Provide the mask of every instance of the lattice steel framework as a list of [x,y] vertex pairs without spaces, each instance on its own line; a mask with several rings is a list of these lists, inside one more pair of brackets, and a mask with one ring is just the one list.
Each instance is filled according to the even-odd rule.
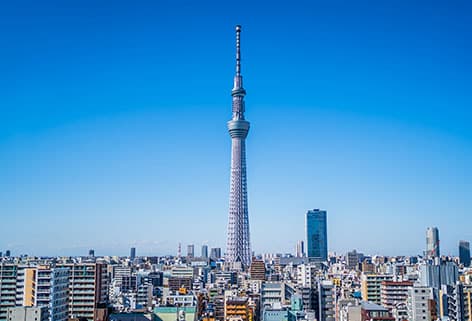
[[232,90],[232,119],[227,124],[232,141],[230,197],[228,231],[227,239],[226,258],[227,262],[232,263],[240,262],[243,268],[249,267],[251,260],[251,254],[248,209],[247,188],[246,169],[246,159],[245,142],[250,126],[249,122],[244,119],[244,113],[245,109],[244,98],[246,92],[243,87],[241,72],[240,36],[241,28],[238,24],[236,27],[236,73],[234,77],[234,86]]

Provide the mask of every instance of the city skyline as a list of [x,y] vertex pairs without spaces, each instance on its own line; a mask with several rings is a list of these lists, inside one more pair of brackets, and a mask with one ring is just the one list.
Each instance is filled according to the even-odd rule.
[[[318,2],[296,6],[273,5],[269,13],[262,4],[236,13],[224,4],[198,6],[188,3],[185,11],[175,4],[147,4],[137,8],[117,1],[112,8],[86,1],[82,5],[47,2],[24,8],[8,3],[0,12],[0,20],[5,26],[0,33],[9,45],[0,54],[0,68],[6,76],[0,79],[0,105],[3,115],[0,124],[0,211],[1,223],[0,248],[12,250],[13,254],[54,255],[85,255],[92,247],[98,255],[126,253],[135,245],[139,255],[176,253],[178,243],[224,248],[228,213],[227,191],[230,150],[225,126],[228,116],[230,79],[233,75],[234,25],[240,23],[245,28],[245,87],[250,92],[248,117],[254,125],[248,145],[251,213],[251,241],[254,252],[293,252],[296,242],[304,237],[304,215],[309,208],[327,209],[329,252],[345,253],[353,249],[372,254],[423,254],[425,227],[438,226],[441,236],[441,254],[457,255],[457,242],[472,239],[466,223],[470,213],[472,147],[470,78],[471,28],[466,17],[471,5],[461,1],[452,6],[436,3],[429,6],[399,1],[396,5],[367,3],[337,5]],[[385,234],[385,228],[397,233]]]

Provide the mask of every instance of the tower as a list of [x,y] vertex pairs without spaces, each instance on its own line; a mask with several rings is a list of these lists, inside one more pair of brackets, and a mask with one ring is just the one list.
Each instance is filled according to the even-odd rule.
[[208,259],[208,245],[202,245],[201,252],[201,257],[205,259]]
[[306,215],[306,222],[307,244],[307,256],[310,258],[316,258],[326,262],[327,258],[327,212],[319,209],[315,209],[313,210],[309,210]]
[[470,243],[467,241],[461,240],[459,243],[459,255],[460,263],[464,265],[464,267],[469,267],[471,262],[470,247]]
[[244,99],[246,92],[243,87],[243,83],[241,71],[240,37],[241,29],[241,25],[236,26],[236,72],[234,78],[234,85],[232,91],[232,118],[227,124],[232,143],[231,164],[230,193],[228,230],[227,239],[226,258],[227,262],[235,266],[239,264],[243,268],[249,267],[251,260],[251,253],[249,229],[246,171],[246,159],[245,142],[250,126],[249,122],[245,120],[244,115],[245,108]]
[[439,231],[437,227],[428,227],[426,233],[426,256],[432,258],[438,258],[440,257],[439,236]]
[[193,258],[195,256],[194,245],[195,244],[189,244],[187,247],[187,257],[189,258]]
[[299,240],[297,243],[296,248],[296,257],[304,257],[305,255],[305,249],[304,242],[303,240]]

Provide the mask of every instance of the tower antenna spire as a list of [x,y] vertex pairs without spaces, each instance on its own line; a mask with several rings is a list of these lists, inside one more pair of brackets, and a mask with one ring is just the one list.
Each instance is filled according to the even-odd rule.
[[240,76],[241,74],[241,62],[240,43],[240,39],[241,27],[242,26],[238,25],[236,27],[236,76]]

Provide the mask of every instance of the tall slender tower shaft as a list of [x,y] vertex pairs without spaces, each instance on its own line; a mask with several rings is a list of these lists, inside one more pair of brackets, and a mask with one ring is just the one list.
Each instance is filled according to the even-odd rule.
[[249,122],[244,119],[245,104],[244,103],[244,97],[246,93],[243,87],[241,72],[240,36],[241,30],[239,24],[236,28],[236,72],[234,78],[234,85],[232,91],[232,119],[227,123],[228,129],[232,142],[230,191],[229,214],[227,241],[226,258],[227,262],[232,263],[240,262],[243,268],[247,268],[251,261],[251,254],[248,211],[246,168],[246,157],[245,142],[250,126]]

